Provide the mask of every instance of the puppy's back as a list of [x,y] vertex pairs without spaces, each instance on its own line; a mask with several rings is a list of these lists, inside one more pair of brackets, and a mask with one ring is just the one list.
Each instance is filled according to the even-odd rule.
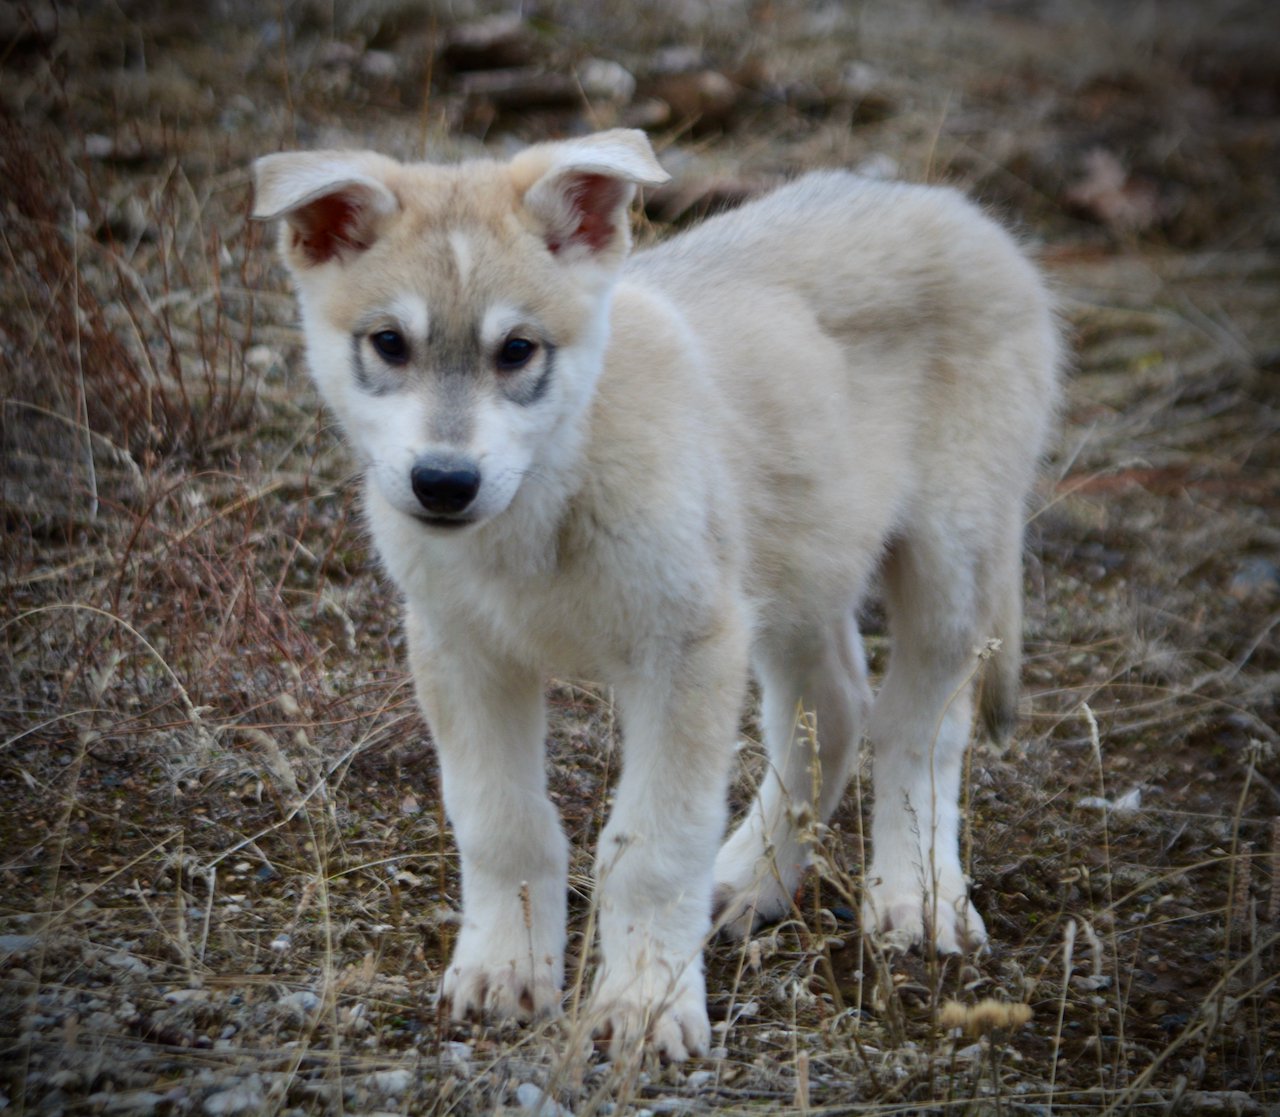
[[993,334],[1025,323],[1029,315],[1049,321],[1051,304],[1037,272],[1008,232],[954,189],[872,180],[844,171],[816,171],[634,257],[626,269],[631,278],[660,286],[686,304],[697,305],[711,294],[743,285],[794,290],[813,308],[824,329],[836,335],[867,329],[909,331],[918,342],[924,334],[940,333],[948,349],[958,324],[967,331],[984,325]]

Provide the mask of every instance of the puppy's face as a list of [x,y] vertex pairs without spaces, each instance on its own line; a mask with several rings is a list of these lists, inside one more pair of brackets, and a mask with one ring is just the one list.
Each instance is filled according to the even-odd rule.
[[257,162],[256,216],[283,217],[282,250],[297,286],[312,373],[379,492],[392,507],[438,531],[455,531],[497,517],[514,501],[525,479],[553,465],[564,434],[589,405],[607,341],[607,315],[611,285],[630,245],[626,210],[636,184],[665,179],[641,133],[615,132],[575,142],[530,148],[510,164],[475,162],[452,167],[409,166],[367,153],[315,153],[269,156]]

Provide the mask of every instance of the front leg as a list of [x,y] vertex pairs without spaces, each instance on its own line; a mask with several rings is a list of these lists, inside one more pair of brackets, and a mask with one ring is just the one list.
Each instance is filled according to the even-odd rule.
[[462,918],[459,936],[440,988],[454,1020],[478,1016],[523,1019],[558,1012],[563,983],[568,851],[556,812],[547,795],[545,764],[545,720],[541,678],[533,672],[478,651],[472,638],[460,652],[431,638],[425,626],[410,617],[410,659],[419,700],[433,734],[440,761],[444,801],[460,854],[462,883]]
[[597,864],[601,964],[594,995],[600,1030],[610,1035],[615,1053],[645,1043],[673,1062],[708,1051],[710,1039],[701,954],[709,932],[714,861],[727,818],[727,785],[735,731],[745,688],[747,635],[735,612],[715,619],[711,631],[615,687],[623,716],[624,762],[611,818],[601,834]]

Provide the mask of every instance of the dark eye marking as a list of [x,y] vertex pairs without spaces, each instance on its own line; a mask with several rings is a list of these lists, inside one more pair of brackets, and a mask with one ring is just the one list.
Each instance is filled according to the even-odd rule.
[[390,329],[383,329],[369,335],[370,344],[380,356],[390,364],[399,365],[406,363],[409,357],[409,349],[407,341],[400,332]]
[[522,337],[511,337],[504,342],[497,355],[497,366],[502,371],[516,371],[526,366],[532,359],[538,349],[537,343]]
[[540,347],[542,351],[541,371],[500,379],[500,388],[507,399],[518,405],[528,407],[536,404],[545,397],[554,378],[556,358],[556,346],[550,342],[543,342]]

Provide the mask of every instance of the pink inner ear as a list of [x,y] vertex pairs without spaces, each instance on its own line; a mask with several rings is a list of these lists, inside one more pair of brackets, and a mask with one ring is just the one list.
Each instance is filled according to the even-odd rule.
[[327,262],[344,249],[362,250],[368,248],[371,242],[364,220],[364,210],[358,200],[349,193],[337,193],[320,197],[292,214],[294,244],[301,249],[311,263],[317,265]]
[[[566,239],[571,243],[583,244],[592,252],[600,251],[609,244],[616,232],[616,211],[622,200],[626,186],[605,174],[585,173],[573,178],[566,191],[575,223]],[[563,245],[561,240],[554,238],[548,241],[551,252],[559,252]]]

